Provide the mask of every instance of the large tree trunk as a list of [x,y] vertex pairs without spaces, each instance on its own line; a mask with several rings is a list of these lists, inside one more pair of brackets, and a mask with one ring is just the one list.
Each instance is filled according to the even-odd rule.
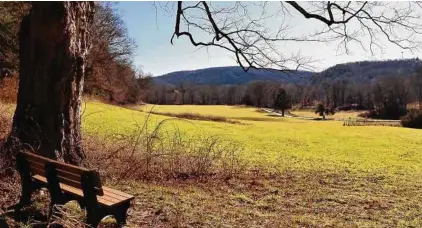
[[86,58],[90,45],[89,27],[93,20],[94,2],[33,2],[31,12],[22,20],[20,32],[20,77],[17,106],[14,117],[12,131],[9,139],[29,147],[40,155],[78,165],[85,157],[81,143],[81,101],[84,79]]

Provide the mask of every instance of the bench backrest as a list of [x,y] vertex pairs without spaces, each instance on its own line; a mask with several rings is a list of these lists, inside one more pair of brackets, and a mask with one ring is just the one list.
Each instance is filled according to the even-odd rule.
[[30,153],[23,152],[19,152],[18,159],[22,159],[26,160],[29,167],[29,170],[32,176],[39,175],[45,177],[48,175],[47,170],[51,170],[51,167],[53,167],[57,180],[60,183],[68,185],[78,189],[82,189],[82,179],[84,175],[91,175],[92,179],[93,179],[92,184],[94,188],[97,195],[103,195],[102,184],[98,172],[80,167],[60,162]]

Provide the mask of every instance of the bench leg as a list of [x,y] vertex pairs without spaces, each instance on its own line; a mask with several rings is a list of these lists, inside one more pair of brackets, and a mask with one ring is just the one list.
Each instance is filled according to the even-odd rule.
[[97,227],[99,222],[100,222],[102,218],[101,209],[98,207],[94,205],[88,205],[90,204],[86,205],[87,217],[87,223],[94,227]]
[[16,207],[18,209],[31,203],[32,187],[32,181],[29,168],[29,164],[25,157],[20,154],[18,154],[16,161],[17,168],[20,174],[21,180],[21,195],[20,200]]
[[113,210],[113,215],[114,215],[116,219],[119,224],[126,224],[127,212],[130,206],[130,202],[128,202],[114,209]]
[[32,193],[30,183],[29,186],[25,184],[22,184],[22,188],[20,200],[18,204],[21,207],[31,204],[31,197]]
[[95,173],[91,171],[82,174],[81,179],[81,183],[84,196],[83,200],[84,202],[87,213],[87,221],[91,226],[96,227],[102,218],[102,209],[99,204],[97,200],[97,196],[93,185],[94,181],[94,177]]

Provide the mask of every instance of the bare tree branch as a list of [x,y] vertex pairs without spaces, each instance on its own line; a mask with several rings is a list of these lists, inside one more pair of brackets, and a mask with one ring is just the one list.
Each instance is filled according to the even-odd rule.
[[[185,35],[194,46],[207,48],[214,47],[221,48],[234,54],[235,59],[240,66],[246,71],[252,68],[262,68],[286,71],[296,69],[311,68],[312,60],[297,54],[293,55],[285,53],[281,45],[289,43],[304,42],[318,42],[337,43],[339,49],[344,50],[346,54],[350,54],[350,44],[358,44],[364,51],[368,50],[373,54],[378,50],[382,50],[384,39],[400,48],[412,51],[417,50],[421,44],[418,35],[422,35],[422,27],[419,20],[421,16],[418,11],[422,8],[419,3],[411,4],[400,3],[401,5],[396,6],[389,3],[371,2],[317,2],[301,3],[290,1],[285,4],[281,2],[279,6],[280,10],[273,14],[269,13],[275,10],[267,8],[275,6],[267,2],[251,3],[236,2],[232,5],[222,7],[205,1],[192,3],[178,1],[174,33],[171,39],[172,45],[175,39]],[[305,31],[305,35],[299,35],[290,32],[292,22],[286,23],[287,19],[293,18],[297,15],[316,21],[314,23],[321,22],[322,29],[315,31]],[[270,20],[279,22],[279,28],[275,29],[265,23]],[[253,13],[249,10],[250,4],[261,9],[261,13]],[[202,36],[196,35],[203,32]]]

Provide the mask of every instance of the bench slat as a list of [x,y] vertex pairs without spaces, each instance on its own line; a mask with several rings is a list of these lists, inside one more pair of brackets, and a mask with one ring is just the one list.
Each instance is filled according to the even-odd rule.
[[[30,153],[23,153],[28,161],[30,167],[30,171],[34,180],[46,185],[48,184],[46,177],[45,167],[47,163],[52,164],[57,172],[57,177],[61,190],[65,192],[73,195],[76,197],[83,197],[82,182],[82,176],[87,172],[92,172],[87,169],[63,163]],[[109,207],[115,206],[119,204],[127,202],[135,198],[134,196],[114,189],[102,186],[98,173],[94,173],[94,183],[92,183],[97,191],[97,200],[101,205]]]
[[[74,181],[66,178],[59,175],[58,174],[57,178],[60,183],[64,183],[64,184],[72,186],[78,188],[82,188],[81,183],[79,182]],[[30,167],[30,170],[32,174],[34,174],[42,176],[46,176],[44,170],[41,170],[35,167]]]
[[[58,175],[65,178],[76,182],[80,182],[81,180],[81,175],[75,174],[76,173],[71,173],[58,169],[56,169]],[[34,167],[39,170],[45,170],[45,164],[42,164],[29,160],[29,163],[30,167]],[[44,176],[46,176],[45,175],[44,171],[43,173],[36,173]]]
[[131,195],[117,190],[107,187],[103,186],[103,190],[107,192],[108,192],[118,195],[123,198],[130,198],[134,196]]
[[[82,185],[80,181],[77,182],[72,180],[68,179],[65,177],[58,175],[57,177],[60,185],[60,183],[61,183],[80,189],[82,189]],[[47,176],[45,174],[45,170],[42,170],[38,168],[33,166],[34,167],[30,167],[30,170],[33,175],[38,175],[43,177]],[[97,192],[100,192],[101,190],[97,188],[95,188]]]
[[104,196],[107,196],[108,198],[112,198],[113,201],[118,201],[125,200],[129,198],[131,198],[131,196],[127,197],[124,197],[109,191],[104,190],[106,191],[104,191]]
[[[124,203],[133,199],[134,197],[130,195],[127,195],[131,197],[129,197],[118,199],[114,198],[115,195],[111,195],[109,191],[105,191],[103,196],[97,196],[98,201],[101,205],[110,207],[115,206],[119,204]],[[83,191],[80,189],[61,183],[60,182],[60,186],[62,190],[75,196],[82,198],[83,196]],[[38,175],[36,175],[32,177],[35,180],[45,184],[47,183],[47,181],[45,177]]]
[[[44,165],[48,162],[54,163],[56,168],[56,169],[61,170],[68,172],[77,174],[81,175],[84,172],[89,171],[86,169],[75,166],[73,166],[66,164],[62,163],[49,159],[37,156],[38,157],[32,157],[37,155],[27,156],[28,161],[38,163]],[[27,152],[26,154],[28,154]]]
[[[30,164],[35,163],[39,164],[43,166],[48,162],[53,163],[59,175],[66,179],[75,181],[76,182],[80,182],[81,180],[81,175],[86,172],[89,172],[89,170],[84,168],[60,162],[47,158],[37,155],[30,153],[23,152]],[[103,194],[102,185],[99,177],[98,176],[97,179],[93,184],[96,189],[98,194]],[[69,173],[77,177],[68,176]]]
[[21,202],[30,201],[30,195],[34,189],[31,187],[32,183],[43,187],[47,187],[50,193],[50,198],[53,203],[63,203],[67,201],[76,199],[87,207],[87,219],[90,224],[96,226],[100,214],[100,210],[104,210],[113,214],[119,222],[125,223],[127,210],[129,209],[131,200],[135,197],[128,194],[111,188],[103,187],[101,181],[100,174],[96,171],[70,165],[29,153],[18,152],[17,157],[17,168],[22,179],[22,195]]
[[34,175],[38,175],[45,176],[45,171],[42,169],[38,169],[37,167],[31,166],[30,169],[31,174]]

